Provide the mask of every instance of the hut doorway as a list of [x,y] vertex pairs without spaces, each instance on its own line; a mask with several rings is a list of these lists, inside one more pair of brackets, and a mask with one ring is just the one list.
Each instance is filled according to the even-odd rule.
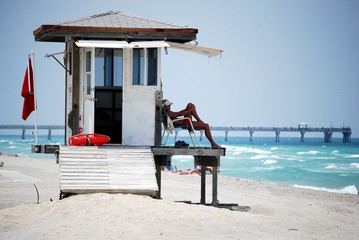
[[83,131],[86,133],[96,133],[108,135],[111,139],[111,143],[122,144],[122,115],[123,71],[123,49],[97,48],[84,48],[84,54],[83,89],[83,114],[80,120],[83,124]]

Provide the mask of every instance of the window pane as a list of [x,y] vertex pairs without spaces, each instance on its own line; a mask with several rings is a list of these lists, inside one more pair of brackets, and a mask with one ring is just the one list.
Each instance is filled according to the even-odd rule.
[[86,93],[87,95],[91,95],[91,74],[86,74],[87,81],[86,82],[87,86],[86,87]]
[[89,51],[87,52],[86,53],[86,72],[90,72],[91,70],[91,52]]
[[147,71],[148,85],[151,86],[156,86],[157,84],[157,63],[158,65],[157,56],[157,48],[150,48],[148,49],[147,50]]
[[96,86],[104,86],[104,49],[100,48],[96,48],[95,51],[95,82]]
[[123,50],[121,49],[115,49],[114,52],[114,82],[114,86],[122,86],[123,78]]
[[105,78],[105,86],[113,86],[113,49],[105,49]]
[[139,49],[135,48],[137,49],[133,49],[133,56],[132,79],[132,84],[135,85],[144,85],[143,69],[144,67],[144,51],[143,49]]

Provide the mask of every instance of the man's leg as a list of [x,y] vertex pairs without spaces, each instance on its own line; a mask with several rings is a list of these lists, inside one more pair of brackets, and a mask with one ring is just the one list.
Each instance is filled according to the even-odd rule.
[[212,147],[220,147],[219,145],[214,142],[210,129],[209,125],[208,124],[203,122],[193,121],[192,123],[196,131],[197,130],[204,130],[205,132],[205,134],[207,138],[210,142]]
[[187,110],[191,110],[190,114],[187,116],[185,117],[190,117],[188,118],[192,119],[192,115],[198,122],[203,122],[198,115],[198,113],[197,113],[195,105],[191,103],[188,103],[186,108]]

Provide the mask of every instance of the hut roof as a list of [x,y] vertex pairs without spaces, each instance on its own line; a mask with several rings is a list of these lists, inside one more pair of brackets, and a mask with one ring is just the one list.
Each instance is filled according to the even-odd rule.
[[43,25],[34,31],[35,41],[60,42],[64,42],[66,35],[78,39],[100,39],[123,40],[131,41],[140,40],[166,40],[185,43],[196,39],[197,29],[164,22],[142,17],[127,14],[120,11],[109,11],[109,12],[67,21],[57,23],[48,25]]

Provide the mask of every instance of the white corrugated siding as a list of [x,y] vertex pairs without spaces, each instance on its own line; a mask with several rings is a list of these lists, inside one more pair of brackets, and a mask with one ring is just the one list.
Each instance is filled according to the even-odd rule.
[[60,146],[60,188],[61,192],[78,193],[105,192],[117,192],[145,194],[154,196],[158,188],[155,173],[154,157],[150,148],[139,148],[107,146],[103,146],[99,147],[95,146]]

